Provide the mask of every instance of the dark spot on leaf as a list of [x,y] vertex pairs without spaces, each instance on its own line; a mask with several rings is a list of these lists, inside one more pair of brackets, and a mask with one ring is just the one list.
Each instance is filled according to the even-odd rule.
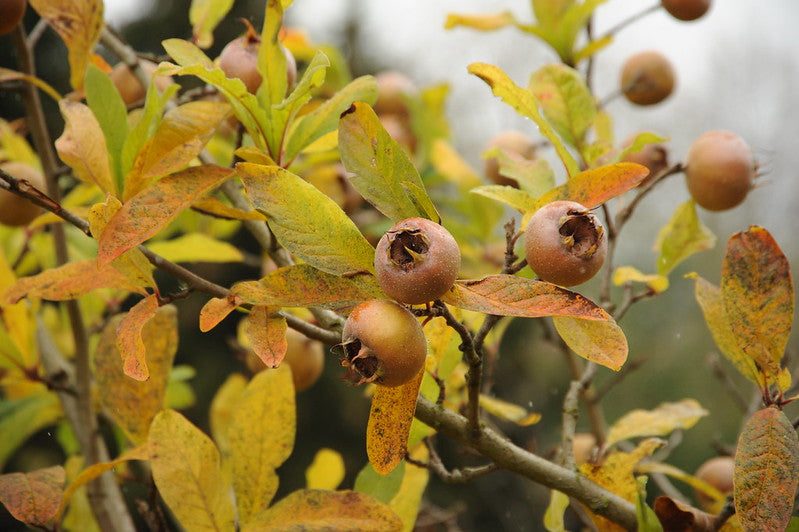
[[342,113],[341,112],[340,118],[344,118],[346,115],[357,112],[356,111],[356,108],[354,102],[349,108]]

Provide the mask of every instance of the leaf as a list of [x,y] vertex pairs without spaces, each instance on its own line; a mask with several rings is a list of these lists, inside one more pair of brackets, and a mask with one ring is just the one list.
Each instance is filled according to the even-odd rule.
[[395,387],[377,386],[372,401],[366,436],[366,447],[369,460],[376,472],[383,475],[390,473],[405,458],[409,433],[415,410],[418,393],[424,373],[423,368],[416,377],[403,385]]
[[291,493],[273,506],[256,517],[253,521],[242,528],[242,532],[277,532],[283,530],[334,530],[338,532],[395,532],[403,527],[399,518],[390,508],[366,495],[353,491],[299,490]]
[[192,210],[218,218],[236,220],[251,220],[266,221],[266,217],[260,213],[254,210],[246,211],[232,207],[223,203],[214,197],[204,197],[192,203]]
[[306,482],[306,487],[310,489],[335,490],[343,480],[345,475],[345,468],[343,459],[340,453],[334,450],[326,448],[321,448],[316,454],[311,464],[305,472]]
[[735,455],[734,498],[736,512],[745,530],[782,530],[786,528],[791,518],[795,494],[799,480],[799,440],[795,429],[782,411],[772,406],[760,410],[749,418],[740,433]]
[[406,462],[403,461],[389,473],[384,475],[376,472],[371,463],[367,462],[358,474],[355,480],[354,487],[355,490],[370,496],[381,502],[388,504],[399,492],[405,475],[406,466]]
[[188,531],[203,530],[234,531],[234,507],[220,468],[219,452],[210,439],[180,414],[172,410],[162,410],[154,419],[151,425],[148,439],[149,455],[153,478],[160,495],[183,527]]
[[209,410],[209,419],[212,436],[223,456],[230,456],[230,445],[229,441],[230,429],[234,413],[238,407],[238,402],[248,382],[241,373],[233,373],[226,378],[213,397]]
[[[121,160],[121,169],[123,178],[132,170],[134,162],[143,146],[152,138],[160,121],[164,108],[181,86],[176,83],[171,85],[160,95],[153,82],[148,88],[143,109],[134,125],[130,129],[122,149]],[[124,191],[124,186],[119,189]]]
[[721,289],[724,311],[743,351],[758,364],[760,373],[765,377],[767,383],[776,382],[780,374],[780,365],[790,334],[794,311],[794,292],[789,262],[771,235],[763,227],[751,226],[748,231],[735,234],[729,239],[722,267]]
[[609,320],[609,315],[594,303],[581,295],[545,282],[502,274],[488,276],[479,280],[459,280],[441,299],[449,304],[464,309],[487,314],[522,317],[567,316],[579,317],[590,320]]
[[535,210],[537,203],[535,197],[523,190],[514,187],[503,185],[483,185],[470,190],[471,193],[480,195],[502,202],[523,213]]
[[634,282],[645,283],[649,289],[658,294],[666,290],[669,285],[668,277],[658,274],[645,274],[631,266],[620,266],[614,271],[613,278],[613,285],[618,286]]
[[654,510],[662,527],[660,530],[667,532],[680,532],[686,530],[716,530],[716,517],[713,515],[671,498],[667,496],[660,496],[655,499],[654,506]]
[[153,252],[172,262],[208,262],[213,263],[242,262],[244,257],[241,251],[235,246],[227,242],[219,240],[202,233],[195,232],[186,234],[170,240],[153,242],[147,246]]
[[676,430],[684,430],[692,427],[703,417],[709,414],[695,399],[685,399],[678,402],[661,403],[658,407],[652,410],[635,409],[624,415],[611,426],[606,439],[605,445],[609,447],[620,441],[643,436],[665,436]]
[[[0,81],[4,81],[23,80],[39,88],[57,103],[64,98],[50,85],[43,80],[35,76],[26,74],[6,68],[0,66]],[[9,157],[12,160],[19,160],[28,164],[35,164],[38,159],[24,158],[18,158],[16,153]],[[4,136],[7,131],[3,131]]]
[[701,308],[706,322],[716,345],[724,356],[734,365],[739,372],[755,384],[759,384],[758,371],[753,359],[747,355],[738,343],[738,339],[731,329],[723,304],[721,289],[695,274],[690,275],[695,281],[695,297]]
[[97,67],[90,65],[86,73],[85,88],[87,104],[96,118],[105,138],[116,190],[122,190],[122,152],[129,130],[126,106],[119,92],[115,87],[110,78]]
[[189,9],[189,21],[192,26],[193,32],[193,40],[200,48],[207,49],[213,44],[213,32],[217,25],[222,21],[233,5],[233,0],[193,0]]
[[553,145],[559,157],[563,163],[569,176],[574,176],[579,173],[579,168],[576,162],[550,124],[540,114],[538,108],[539,103],[530,91],[516,85],[499,67],[483,63],[472,63],[468,68],[469,73],[477,76],[490,86],[494,95],[501,98],[504,102],[512,107],[520,114],[533,120],[538,126],[540,131]]
[[635,501],[636,505],[636,513],[638,528],[638,532],[664,532],[657,515],[647,503],[646,484],[648,479],[644,475],[636,478],[638,482],[638,496]]
[[175,218],[194,201],[222,183],[232,175],[232,170],[212,165],[205,165],[188,168],[168,176],[156,182],[126,202],[108,223],[105,229],[99,238],[98,264],[105,265],[125,251],[134,247],[151,237]]
[[491,414],[503,420],[512,422],[520,426],[528,426],[537,423],[541,418],[541,414],[537,413],[530,413],[522,407],[512,403],[493,397],[484,394],[480,394],[480,407],[484,409]]
[[556,490],[550,490],[550,501],[545,512],[543,522],[544,526],[548,532],[566,532],[564,521],[564,514],[569,505],[569,497],[565,494]]
[[292,173],[275,166],[264,166],[240,162],[235,169],[244,184],[247,196],[257,209],[267,215],[270,227],[283,246],[307,263],[325,272],[337,275],[361,271],[373,271],[374,250],[355,225],[336,203],[313,186]]
[[248,319],[247,334],[253,351],[267,367],[274,368],[279,366],[286,354],[287,347],[286,334],[287,325],[284,317],[273,313],[274,309],[264,306],[253,306]]
[[648,168],[635,163],[616,163],[583,171],[574,176],[565,183],[551,190],[538,199],[537,206],[539,208],[551,202],[559,200],[566,200],[578,202],[587,208],[591,209],[637,186],[648,174]]
[[139,381],[145,381],[149,379],[150,375],[146,357],[147,353],[142,334],[142,330],[146,323],[152,319],[157,313],[159,306],[157,294],[152,294],[137,302],[123,317],[118,324],[116,335],[116,345],[120,352],[123,360],[123,371],[125,375]]
[[448,14],[444,25],[445,29],[452,29],[461,26],[480,31],[493,31],[510,26],[522,26],[508,10],[500,13],[479,15],[460,14],[452,13]]
[[294,445],[296,426],[295,397],[290,368],[285,364],[273,370],[267,369],[255,375],[237,400],[227,435],[230,446],[229,465],[241,523],[246,524],[268,507],[278,487],[278,477],[274,470],[290,456]]
[[349,178],[350,182],[366,200],[395,223],[408,218],[421,217],[438,222],[439,218],[437,211],[426,193],[420,176],[404,149],[390,137],[372,108],[363,102],[356,102],[342,114],[339,126],[339,148],[342,162],[348,171],[357,175]]
[[64,133],[55,141],[55,146],[61,159],[73,169],[75,176],[84,181],[95,184],[103,191],[113,195],[117,194],[113,178],[107,150],[106,140],[100,125],[89,107],[81,103],[68,100],[60,100],[59,106],[65,121]]
[[340,115],[350,107],[355,101],[362,101],[371,105],[377,100],[377,85],[373,76],[360,76],[341,89],[317,108],[296,120],[295,125],[290,132],[286,147],[286,160],[291,161],[304,149],[323,136],[337,129]]
[[30,4],[37,12],[60,36],[67,48],[70,68],[70,82],[74,90],[82,89],[84,78],[84,72],[91,60],[91,56],[98,41],[104,25],[102,0],[83,0],[79,1],[65,0],[31,0]]
[[207,332],[211,330],[233,311],[241,302],[239,298],[233,294],[229,294],[226,298],[211,298],[201,309],[199,317],[199,327],[201,332]]
[[14,518],[28,525],[45,528],[50,520],[56,515],[62,495],[62,490],[65,479],[65,469],[59,465],[25,473],[11,473],[0,475],[0,500]]
[[109,265],[99,266],[94,258],[84,261],[68,263],[62,266],[51,268],[33,276],[20,278],[4,292],[2,299],[7,304],[15,303],[24,297],[58,301],[73,299],[100,288],[109,288],[145,294],[144,290],[133,284],[126,275]]
[[[136,380],[123,372],[121,351],[118,345],[118,331],[126,315],[115,315],[104,328],[93,354],[94,371],[100,402],[103,408],[134,444],[145,443],[152,419],[164,408],[167,386],[178,344],[178,329],[176,308],[172,304],[157,308],[154,316],[144,324],[140,332],[141,348],[145,354],[149,377],[146,381]],[[152,304],[152,300],[146,298],[147,304]]]
[[620,369],[626,361],[628,354],[628,345],[623,330],[611,319],[604,321],[596,321],[566,316],[554,316],[553,321],[559,335],[569,347],[578,355],[586,359],[616,371]]
[[[429,479],[430,473],[427,468],[415,466],[406,468],[399,490],[389,503],[389,507],[402,519],[404,532],[410,532],[414,531],[422,500],[423,495]],[[411,453],[411,458],[423,463],[429,461],[429,452],[426,446],[420,444]]]
[[153,180],[185,168],[203,149],[222,120],[228,115],[230,108],[226,103],[207,101],[196,101],[184,104],[167,112],[158,126],[153,137],[145,142],[134,161],[132,170],[125,178],[124,198],[126,202],[147,187]]
[[29,395],[23,398],[17,399],[4,398],[0,403],[0,434],[4,434],[0,441],[0,469],[4,468],[6,463],[19,448],[32,436],[46,427],[53,425],[64,416],[60,402],[55,394],[42,392]]
[[547,160],[541,157],[536,157],[532,159],[522,158],[506,151],[500,147],[496,146],[485,151],[480,156],[485,159],[495,158],[499,165],[500,175],[513,179],[518,183],[521,190],[536,198],[542,195],[555,187],[555,176]]
[[569,144],[579,149],[583,145],[587,131],[593,123],[596,112],[596,106],[592,95],[581,75],[574,68],[561,64],[550,64],[542,67],[533,74],[529,83],[529,87],[536,99],[540,102],[544,115],[561,137]]
[[680,263],[693,254],[714,247],[716,240],[715,235],[702,223],[697,214],[694,200],[689,200],[678,207],[668,224],[660,230],[654,249],[659,252],[657,263],[657,270],[660,275],[667,275]]

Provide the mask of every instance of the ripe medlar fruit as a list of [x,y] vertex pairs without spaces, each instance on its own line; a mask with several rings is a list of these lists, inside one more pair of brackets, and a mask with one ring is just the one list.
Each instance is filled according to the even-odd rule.
[[597,441],[595,436],[590,433],[575,433],[572,442],[573,457],[576,465],[579,466],[585,463],[593,461],[595,455],[595,451],[597,447]]
[[372,300],[360,304],[353,309],[344,324],[341,347],[344,353],[343,365],[349,368],[348,379],[357,384],[372,382],[385,386],[394,387],[402,385],[414,378],[424,366],[427,352],[427,342],[419,321],[409,310],[395,302],[386,300]]
[[[42,209],[33,203],[6,190],[0,189],[0,224],[17,227],[26,226],[41,213]],[[35,168],[27,164],[15,161],[8,161],[0,164],[0,169],[15,178],[27,180],[35,187],[43,192],[47,191],[45,179],[41,172]]]
[[525,253],[528,264],[542,280],[562,286],[573,286],[585,282],[595,275],[602,266],[607,250],[607,239],[604,228],[598,218],[581,204],[570,201],[555,201],[544,206],[532,215],[525,232]]
[[[695,473],[695,476],[715,488],[724,495],[728,495],[733,492],[734,458],[729,456],[719,456],[710,459],[701,464]],[[708,509],[712,507],[715,501],[709,496],[700,490],[695,489],[695,494],[697,501],[703,508]]]
[[[668,166],[668,151],[662,143],[651,143],[646,145],[638,152],[630,152],[620,159],[623,162],[630,162],[642,165],[649,169],[650,172],[642,183],[647,181],[661,172]],[[622,145],[625,148],[629,147],[634,141],[637,135],[634,134],[627,138]]]
[[409,109],[407,105],[406,98],[414,96],[418,93],[418,89],[413,81],[406,75],[400,72],[392,70],[388,70],[377,73],[375,77],[378,90],[378,96],[373,107],[374,111],[379,115],[396,115],[407,118],[409,114]]
[[[290,366],[295,391],[299,392],[309,388],[318,380],[322,373],[324,366],[325,348],[321,342],[309,338],[294,329],[288,328],[286,332],[287,348],[283,362]],[[250,350],[247,355],[246,362],[249,369],[254,373],[264,370],[266,366],[261,359]]]
[[[534,158],[536,149],[535,144],[529,136],[519,131],[512,130],[508,130],[499,133],[490,140],[486,146],[485,151],[494,148],[499,148],[508,154],[511,158],[519,160],[529,160]],[[501,174],[499,163],[496,157],[487,157],[484,162],[484,170],[487,177],[493,182],[499,185],[511,186],[517,188],[519,186],[516,180]]]
[[397,114],[381,114],[379,119],[383,127],[391,138],[407,150],[411,154],[415,153],[417,145],[417,139],[413,131],[409,120]]
[[661,0],[661,5],[669,14],[678,19],[684,21],[693,21],[703,16],[710,9],[711,0]]
[[409,218],[396,224],[383,235],[377,245],[375,255],[375,274],[379,285],[386,294],[397,301],[410,305],[428,303],[444,294],[454,283],[460,267],[460,251],[457,243],[450,233],[440,225],[430,220],[421,218]]
[[[258,55],[261,41],[260,37],[249,22],[245,20],[247,31],[245,35],[230,42],[224,47],[219,57],[219,66],[228,78],[238,78],[243,82],[250,93],[256,93],[262,82],[262,77],[257,67],[258,63]],[[287,76],[287,89],[291,88],[296,80],[297,74],[297,68],[296,61],[292,53],[280,44],[286,58]]]
[[671,94],[675,85],[675,73],[670,61],[661,53],[654,51],[644,51],[630,57],[622,67],[621,76],[621,89],[625,97],[631,102],[638,105],[652,105],[661,102]]
[[691,146],[687,157],[685,171],[687,186],[692,197],[697,204],[710,211],[720,211],[730,209],[742,203],[752,187],[755,174],[755,164],[750,148],[742,138],[728,131],[717,130],[705,133],[696,139]]
[[2,0],[0,3],[0,35],[3,35],[12,31],[21,21],[24,15],[27,3],[27,0]]
[[[142,85],[140,81],[125,63],[118,63],[112,70],[109,76],[112,82],[119,92],[122,99],[127,106],[143,100],[146,95],[146,87]],[[155,86],[162,92],[173,83],[171,76],[157,76],[155,79]],[[158,66],[154,63],[147,60],[140,60],[140,66],[147,73],[152,76]]]

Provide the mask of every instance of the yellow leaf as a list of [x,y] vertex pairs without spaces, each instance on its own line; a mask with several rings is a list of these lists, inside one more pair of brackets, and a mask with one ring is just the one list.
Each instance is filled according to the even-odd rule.
[[[14,304],[5,304],[0,300],[0,322],[4,327],[13,346],[0,346],[0,354],[15,360],[14,356],[4,349],[17,351],[21,356],[17,361],[25,367],[36,367],[38,356],[34,341],[35,323],[29,305],[24,302],[18,302]],[[0,251],[0,294],[15,283],[16,277],[1,248]]]
[[606,441],[606,446],[610,446],[620,441],[633,438],[647,436],[665,436],[678,429],[688,429],[692,427],[703,417],[709,414],[695,399],[685,399],[679,402],[663,403],[653,410],[635,409],[624,415],[611,426]]
[[569,497],[565,494],[556,490],[551,490],[550,495],[550,502],[545,513],[543,524],[548,532],[566,532],[564,521],[564,513],[569,504]]
[[666,275],[670,272],[680,263],[690,256],[700,251],[711,248],[715,245],[716,237],[700,220],[696,211],[696,206],[694,200],[689,200],[678,207],[668,224],[660,230],[654,249],[659,252],[657,263],[657,270],[659,274]]
[[150,428],[148,440],[149,455],[153,478],[159,493],[179,522],[189,532],[205,530],[234,531],[234,509],[229,489],[223,481],[218,450],[209,438],[180,414],[172,410],[164,410],[155,417]]
[[227,242],[215,239],[205,234],[194,232],[166,241],[159,241],[148,244],[150,250],[173,262],[212,262],[216,263],[233,262],[239,262],[243,261],[243,255],[237,247]]
[[74,90],[80,89],[83,85],[85,71],[91,60],[91,56],[98,41],[104,25],[102,0],[30,0],[30,4],[38,13],[61,37],[68,51],[68,59],[70,67],[70,82]]
[[491,31],[500,29],[509,26],[513,26],[518,24],[515,18],[511,12],[507,11],[495,14],[479,15],[458,14],[452,13],[448,14],[445,23],[445,29],[451,29],[460,26],[466,27],[480,31]]
[[216,217],[225,219],[248,220],[253,220],[266,221],[266,217],[262,214],[256,211],[244,211],[227,205],[215,198],[211,197],[206,197],[198,200],[192,203],[192,208],[198,212]]
[[233,0],[192,0],[189,12],[189,20],[193,28],[194,40],[198,46],[205,49],[210,47],[213,43],[213,32],[216,27],[229,11],[233,4]]
[[541,418],[541,414],[537,413],[529,413],[522,407],[497,398],[482,394],[480,394],[480,406],[488,412],[501,419],[515,423],[520,426],[528,426],[537,423]]
[[273,314],[275,309],[264,306],[253,306],[247,321],[246,332],[249,339],[249,344],[253,351],[264,363],[268,367],[274,368],[280,365],[286,354],[287,348],[286,332],[287,326],[285,318],[277,314]]
[[123,317],[118,324],[116,343],[124,361],[123,370],[125,375],[140,381],[147,381],[150,376],[146,358],[147,352],[142,333],[144,325],[155,316],[159,307],[158,298],[154,293],[137,302]]
[[84,181],[95,184],[106,193],[117,195],[116,187],[114,181],[108,154],[106,140],[99,123],[90,109],[84,104],[67,100],[60,100],[59,106],[66,123],[63,134],[55,141],[55,146],[61,159],[73,169],[75,176]]
[[617,371],[622,367],[628,357],[628,344],[623,331],[612,319],[607,321],[595,321],[563,316],[554,316],[553,321],[558,333],[567,345],[578,355],[588,360]]
[[306,471],[305,475],[306,479],[306,487],[310,489],[335,490],[340,484],[344,478],[345,474],[345,466],[341,454],[334,450],[326,448],[321,448],[316,454],[311,464]]
[[230,432],[230,426],[240,398],[247,384],[246,378],[237,372],[229,376],[218,389],[211,402],[209,414],[211,433],[223,456],[228,456],[230,451],[230,445],[228,436]]
[[[404,532],[410,532],[414,530],[423,494],[429,479],[429,469],[409,464],[405,468],[401,484],[397,493],[388,503],[390,507],[402,520]],[[413,459],[423,462],[429,460],[429,453],[427,447],[419,444],[410,454]]]
[[212,298],[201,308],[199,319],[199,327],[202,332],[207,332],[214,328],[240,304],[239,298],[232,294],[224,298]]
[[241,522],[246,523],[268,507],[278,487],[278,477],[275,471],[288,457],[293,449],[296,426],[295,395],[289,366],[285,364],[273,370],[268,369],[256,374],[241,394],[234,409],[227,436],[230,446],[229,464]]
[[423,368],[415,378],[403,385],[396,387],[377,386],[372,399],[372,404],[367,429],[366,442],[368,459],[377,473],[384,475],[390,473],[404,458],[406,454],[409,433],[415,410],[417,398],[424,373]]
[[666,290],[669,285],[668,277],[656,274],[644,274],[637,269],[631,266],[620,266],[614,271],[613,278],[614,285],[619,286],[623,285],[629,282],[645,283],[654,293],[660,293]]

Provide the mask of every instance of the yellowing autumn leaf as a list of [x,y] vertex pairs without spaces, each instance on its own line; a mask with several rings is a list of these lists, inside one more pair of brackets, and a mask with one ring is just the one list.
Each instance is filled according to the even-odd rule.
[[58,105],[65,120],[64,133],[54,142],[60,158],[73,169],[75,176],[86,182],[95,184],[103,191],[113,195],[117,193],[107,149],[106,139],[99,123],[90,109],[84,104],[68,100],[61,100]]
[[148,244],[149,249],[168,260],[175,262],[209,262],[213,263],[240,262],[244,259],[242,252],[235,246],[227,242],[219,240],[202,233],[196,232],[180,236],[174,239],[158,241]]
[[635,409],[624,415],[612,425],[607,435],[605,445],[610,446],[620,441],[637,437],[652,436],[666,436],[675,430],[691,428],[703,417],[709,414],[695,399],[685,399],[677,402],[663,403],[653,410]]
[[697,252],[711,248],[715,245],[716,237],[700,220],[696,211],[696,206],[694,200],[689,200],[678,207],[668,224],[660,230],[655,247],[659,254],[657,261],[657,270],[659,274],[666,275],[670,272],[680,263]]
[[233,0],[192,0],[189,12],[189,20],[193,30],[193,38],[199,47],[204,48],[210,47],[213,43],[213,31],[219,23],[225,16],[231,8],[233,4]]
[[668,277],[656,274],[645,274],[631,266],[619,266],[614,272],[612,281],[614,285],[619,286],[623,285],[629,282],[644,283],[655,293],[660,293],[666,290],[669,285]]
[[335,490],[344,479],[345,471],[344,461],[340,453],[334,450],[326,448],[321,448],[316,454],[311,464],[306,471],[305,475],[306,479],[306,488],[312,489]]
[[208,332],[217,325],[234,310],[240,303],[239,299],[232,294],[224,298],[212,298],[201,308],[199,319],[199,327],[202,332]]
[[229,438],[230,426],[240,398],[248,382],[246,378],[239,373],[233,373],[223,382],[214,395],[209,410],[209,418],[211,433],[223,456],[228,456],[230,448]]
[[520,426],[528,426],[537,423],[541,418],[541,414],[537,413],[529,413],[525,408],[491,396],[480,394],[480,406],[494,416],[507,421],[510,421]]
[[[431,472],[427,468],[409,464],[404,469],[404,474],[398,491],[388,503],[390,508],[399,516],[403,524],[402,531],[407,532],[412,532],[415,527],[424,492]],[[411,458],[423,463],[429,460],[429,451],[425,445],[418,445],[411,453]]]
[[60,465],[37,470],[27,473],[8,473],[0,476],[0,500],[12,516],[18,520],[32,526],[47,528],[50,521],[57,513],[62,495],[62,490],[65,477],[65,469]]
[[604,321],[595,321],[565,316],[554,316],[553,321],[559,335],[569,347],[578,355],[588,360],[617,371],[621,368],[626,361],[628,354],[628,346],[626,338],[621,328],[611,319]]
[[124,374],[132,378],[141,381],[147,381],[150,376],[146,357],[147,353],[142,334],[142,330],[146,323],[156,315],[159,305],[157,296],[152,294],[139,301],[123,316],[118,325],[117,331],[116,344],[122,356]]
[[250,346],[255,354],[259,357],[266,366],[272,368],[279,366],[285,356],[287,348],[286,332],[287,326],[285,318],[275,313],[276,309],[263,306],[254,306],[248,318],[246,329]]

